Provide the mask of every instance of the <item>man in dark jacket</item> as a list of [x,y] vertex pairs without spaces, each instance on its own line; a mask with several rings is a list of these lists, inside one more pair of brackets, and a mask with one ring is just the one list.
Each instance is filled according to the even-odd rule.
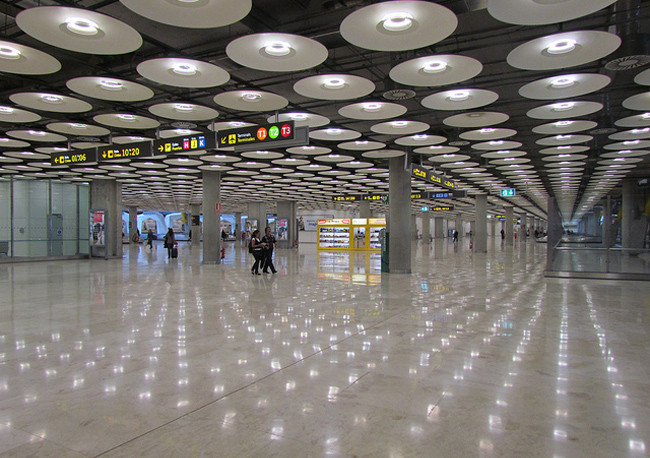
[[267,226],[265,229],[265,234],[262,239],[262,243],[265,243],[267,248],[264,251],[264,257],[262,267],[264,273],[268,273],[269,267],[274,275],[277,272],[273,264],[272,260],[272,256],[274,248],[277,244],[276,239],[271,232],[271,228]]

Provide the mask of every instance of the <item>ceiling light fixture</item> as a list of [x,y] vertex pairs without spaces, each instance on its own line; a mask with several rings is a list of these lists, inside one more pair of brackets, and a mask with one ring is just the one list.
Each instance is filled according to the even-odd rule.
[[566,111],[571,109],[575,106],[575,102],[567,102],[563,103],[559,103],[552,105],[552,111]]
[[45,136],[46,134],[46,132],[42,131],[38,131],[30,130],[29,129],[28,134],[35,136]]
[[344,87],[345,85],[345,80],[341,78],[329,78],[324,81],[323,86],[327,89],[340,89]]
[[291,53],[291,47],[289,43],[282,41],[272,41],[264,45],[264,49],[265,53],[271,56],[276,57],[280,57],[285,56]]
[[449,99],[453,101],[464,101],[468,99],[470,95],[470,91],[457,91],[449,94]]
[[199,71],[195,65],[187,63],[177,63],[172,65],[171,69],[174,73],[185,76],[190,76],[194,75]]
[[337,128],[329,128],[325,130],[328,135],[340,135],[342,132],[342,130]]
[[246,92],[242,95],[242,99],[247,102],[255,102],[259,101],[262,97],[260,93],[254,92]]
[[12,59],[10,60],[19,59],[21,55],[21,51],[13,47],[7,46],[0,46],[0,57],[6,59]]
[[408,121],[394,121],[390,123],[392,124],[391,125],[396,128],[402,128],[407,126],[408,125]]
[[136,116],[129,114],[118,114],[117,117],[124,121],[131,122],[135,121],[136,120]]
[[14,112],[14,109],[10,107],[2,106],[0,106],[0,113],[5,114],[10,114]]
[[90,36],[97,35],[99,31],[99,27],[98,24],[92,21],[85,18],[75,17],[69,17],[64,20],[64,23],[69,31],[79,35]]
[[553,54],[555,55],[560,54],[564,54],[573,51],[576,47],[576,41],[571,39],[564,39],[562,40],[556,41],[550,44],[546,49],[549,54]]
[[174,107],[175,110],[181,112],[190,112],[194,110],[194,106],[189,104],[175,104]]
[[394,12],[386,16],[382,19],[381,23],[384,29],[391,32],[402,32],[408,30],[412,26],[413,22],[413,17],[411,14],[404,12]]
[[80,129],[84,129],[88,127],[86,124],[80,123],[69,123],[69,126],[75,128]]
[[102,89],[114,91],[118,91],[122,89],[123,89],[123,83],[113,80],[101,80],[99,84]]
[[557,78],[551,81],[551,87],[556,88],[566,88],[571,86],[575,84],[576,82],[575,78],[570,76],[568,77],[563,77]]
[[382,104],[378,103],[364,103],[362,109],[367,112],[375,112],[379,111],[382,107]]
[[565,127],[570,125],[574,123],[574,121],[559,121],[554,124],[558,127]]
[[290,113],[289,116],[291,119],[296,120],[305,120],[309,118],[308,114],[304,113]]
[[62,102],[63,98],[60,96],[49,94],[45,94],[41,95],[41,100],[44,102],[52,104],[58,104]]
[[447,63],[442,61],[432,61],[425,64],[422,68],[422,70],[426,73],[439,73],[444,71],[447,67]]

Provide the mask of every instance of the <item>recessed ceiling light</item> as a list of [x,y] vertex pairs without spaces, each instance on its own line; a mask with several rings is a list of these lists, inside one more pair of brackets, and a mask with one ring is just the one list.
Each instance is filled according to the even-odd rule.
[[21,51],[13,47],[7,46],[0,46],[0,58],[15,60],[13,59],[19,59],[21,55]]
[[556,126],[561,127],[565,127],[570,125],[574,123],[573,121],[559,121],[555,123]]
[[228,124],[232,127],[239,128],[237,127],[242,127],[246,124],[243,122],[232,121]]
[[69,126],[74,127],[72,128],[84,129],[88,127],[86,124],[80,123],[69,123]]
[[464,101],[468,99],[470,95],[470,91],[454,91],[456,92],[452,92],[449,96],[449,99],[453,101]]
[[342,132],[342,130],[337,128],[329,128],[325,130],[328,135],[340,135]]
[[256,92],[245,92],[242,96],[242,100],[249,102],[256,102],[260,100],[261,98],[261,94]]
[[345,85],[345,80],[341,78],[329,78],[324,81],[323,86],[327,89],[340,89],[344,87]]
[[195,75],[198,70],[196,66],[192,64],[186,63],[177,63],[172,65],[171,70],[175,73],[180,75],[187,76]]
[[398,128],[402,128],[407,126],[408,125],[408,121],[393,121],[390,123],[393,127]]
[[304,113],[291,113],[288,115],[291,119],[296,120],[305,120],[309,118],[308,114]]
[[563,103],[559,103],[552,105],[552,110],[555,111],[566,111],[571,109],[575,106],[575,102],[565,102]]
[[57,104],[63,102],[63,98],[60,96],[49,94],[42,94],[40,99],[44,102],[53,104]]
[[14,112],[15,111],[13,108],[4,106],[0,106],[0,113],[9,114]]
[[447,63],[443,61],[430,61],[422,67],[422,71],[426,73],[439,73],[444,71],[447,67]]
[[574,77],[568,76],[570,77],[560,77],[555,79],[551,81],[551,86],[554,88],[564,88],[569,87],[575,84],[576,81]]
[[380,103],[364,103],[362,107],[363,110],[367,112],[374,112],[378,111],[382,108],[382,104]]
[[64,20],[64,23],[69,31],[79,35],[90,36],[98,34],[99,30],[99,26],[94,22],[85,18],[75,17],[69,17]]
[[413,17],[411,14],[404,12],[394,12],[384,17],[381,22],[383,28],[391,32],[401,32],[409,29],[412,25],[413,21]]
[[264,45],[264,49],[265,53],[271,56],[278,57],[286,56],[291,53],[291,47],[289,43],[282,41],[273,41]]
[[129,114],[118,114],[117,117],[124,121],[126,121],[130,122],[135,121],[136,117],[136,116]]
[[42,131],[38,131],[30,130],[27,132],[31,135],[38,136],[45,136],[46,134],[46,132]]
[[576,41],[571,39],[564,39],[551,43],[545,50],[550,54],[562,54],[567,53],[573,51],[576,47]]
[[181,112],[190,112],[194,110],[194,106],[189,104],[175,104],[174,107],[175,110]]
[[113,91],[118,91],[122,89],[123,89],[123,83],[113,80],[101,80],[99,84],[102,89]]

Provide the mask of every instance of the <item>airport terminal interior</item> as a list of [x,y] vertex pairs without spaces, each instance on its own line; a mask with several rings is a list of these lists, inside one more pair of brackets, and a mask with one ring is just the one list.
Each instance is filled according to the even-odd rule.
[[[0,454],[10,456],[160,456],[613,457],[646,455],[650,436],[650,223],[650,2],[638,0],[0,0]],[[252,273],[251,237],[268,226],[276,241],[272,267]],[[173,246],[162,239],[173,232]]]

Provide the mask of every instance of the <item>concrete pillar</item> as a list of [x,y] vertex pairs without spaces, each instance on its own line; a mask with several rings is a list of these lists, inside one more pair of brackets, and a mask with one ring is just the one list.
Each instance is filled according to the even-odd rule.
[[411,176],[410,169],[403,156],[389,159],[389,219],[388,223],[389,239],[389,273],[411,273],[411,245],[409,235],[410,227],[405,223],[409,221],[411,204]]
[[130,244],[134,244],[134,235],[137,234],[138,227],[137,226],[137,206],[129,206],[128,209],[129,214],[128,231],[129,232],[128,237]]
[[556,199],[553,197],[548,197],[547,202],[548,227],[547,234],[547,263],[546,270],[552,270],[553,261],[555,253],[554,252],[554,247],[558,244],[561,239],[563,231],[562,227],[562,223]]
[[266,204],[258,202],[251,202],[247,204],[248,212],[248,219],[257,222],[253,226],[251,232],[255,229],[259,229],[262,234],[266,226]]
[[520,216],[520,224],[518,237],[520,241],[525,239],[525,237],[527,226],[527,216],[528,215],[524,214]]
[[413,240],[417,240],[417,214],[413,213],[412,215],[411,213],[411,227],[410,225]]
[[217,204],[221,205],[220,190],[221,173],[217,172],[203,171],[203,252],[203,263],[208,264],[212,263],[216,264],[220,264],[221,260],[221,247],[220,226],[221,212],[216,209]]
[[91,246],[90,254],[92,257],[109,258],[121,258],[123,253],[122,240],[122,184],[114,180],[93,180],[90,185],[90,209],[97,211],[104,211],[104,246]]
[[514,217],[514,211],[512,206],[505,206],[505,237],[507,245],[513,245],[514,241],[514,225],[513,221]]
[[491,230],[490,231],[490,235],[493,237],[497,237],[496,226],[497,219],[493,217],[493,218],[490,219],[490,226]]
[[632,224],[634,216],[634,208],[635,204],[634,191],[634,181],[629,179],[624,179],[622,185],[622,202],[621,237],[621,243],[623,248],[632,248]]
[[431,217],[429,212],[424,212],[421,214],[422,224],[422,238],[423,242],[428,243],[430,242],[431,233],[430,226],[431,221]]
[[241,240],[242,225],[241,223],[242,213],[240,212],[236,212],[235,215],[235,236],[237,240]]
[[437,216],[434,219],[434,236],[436,239],[440,239],[444,238],[444,221],[443,217]]
[[192,241],[199,245],[201,238],[200,211],[200,204],[191,204],[190,207],[191,216],[190,217],[190,229],[192,233]]
[[464,233],[462,215],[458,214],[455,219],[455,230],[457,230],[459,234],[459,238],[464,236]]
[[603,208],[603,213],[602,236],[602,246],[605,248],[609,248],[611,245],[612,236],[611,235],[612,230],[611,221],[611,196],[608,195],[604,201]]
[[475,229],[473,232],[474,237],[473,244],[473,250],[477,253],[487,253],[487,194],[477,194],[475,197],[475,212],[476,216],[475,225]]
[[[297,239],[296,207],[296,201],[278,201],[276,210],[277,214],[277,233],[276,237],[278,241],[278,248],[290,248],[294,246],[294,243]],[[282,226],[279,224],[283,224],[286,220],[286,226]],[[283,227],[287,230],[281,230]]]
[[363,201],[359,202],[359,217],[362,218],[370,218],[372,217],[372,213],[370,207],[370,202],[368,201]]

